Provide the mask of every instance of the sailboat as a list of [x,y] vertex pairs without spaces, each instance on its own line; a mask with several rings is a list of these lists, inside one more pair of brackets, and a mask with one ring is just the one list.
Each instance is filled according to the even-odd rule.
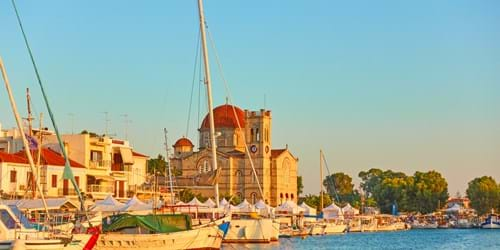
[[310,230],[310,234],[313,235],[338,234],[346,232],[347,226],[343,221],[336,218],[325,218],[325,213],[324,215],[325,210],[330,210],[334,211],[337,215],[342,213],[342,209],[333,203],[328,207],[324,209],[323,198],[323,192],[324,194],[323,187],[323,153],[320,149],[320,208],[323,218],[312,224]]

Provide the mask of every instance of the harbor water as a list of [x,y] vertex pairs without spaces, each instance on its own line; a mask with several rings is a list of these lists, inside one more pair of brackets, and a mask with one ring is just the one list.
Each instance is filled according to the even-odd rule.
[[313,249],[500,249],[500,230],[470,229],[450,229],[444,230],[438,229],[432,230],[414,230],[391,232],[363,233],[351,233],[339,235],[316,236],[312,236],[302,239],[300,237],[294,238],[281,238],[279,243],[265,244],[223,244],[222,249],[228,250],[231,249]]

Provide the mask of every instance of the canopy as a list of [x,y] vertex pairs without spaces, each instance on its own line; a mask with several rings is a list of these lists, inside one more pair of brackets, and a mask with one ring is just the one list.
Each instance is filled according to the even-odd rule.
[[251,204],[245,199],[245,200],[236,206],[229,205],[231,206],[230,207],[231,211],[236,212],[252,212],[254,210]]
[[342,212],[345,214],[351,215],[355,215],[359,214],[359,210],[353,207],[348,203],[347,205],[342,208]]
[[208,200],[203,203],[204,205],[210,208],[214,208],[216,205],[214,201],[213,200],[209,198]]
[[316,215],[316,209],[311,207],[304,202],[298,206],[304,209],[304,215]]
[[334,204],[336,203],[332,203],[331,205],[323,209],[323,218],[327,218],[326,219],[330,218],[334,218],[339,217],[342,211],[341,208],[336,205]]
[[115,212],[119,211],[124,208],[125,204],[122,203],[118,201],[110,195],[108,195],[104,200],[100,201],[96,201],[94,205],[89,209],[92,211],[111,212]]
[[221,207],[224,207],[229,205],[229,202],[224,198],[219,202],[221,203],[219,203]]
[[255,209],[259,212],[259,214],[263,216],[267,216],[267,215],[271,214],[272,207],[268,205],[261,199],[262,200],[260,200],[254,204]]
[[[20,200],[2,200],[0,203],[10,206],[10,205],[14,205],[20,209],[18,210],[28,210],[32,211],[37,210],[45,210],[43,203],[41,199],[22,199]],[[47,206],[49,210],[55,210],[64,208],[69,209],[78,209],[79,207],[78,205],[67,198],[51,198],[46,200]]]
[[141,201],[134,195],[131,199],[127,201],[125,205],[120,211],[143,211],[152,210],[152,204],[147,204]]
[[195,197],[191,200],[191,201],[187,203],[188,205],[195,206],[205,206],[205,204],[200,201]]
[[133,156],[131,148],[120,147],[120,153],[122,157],[122,160],[124,164],[132,164],[134,163],[133,158]]
[[298,206],[295,202],[291,200],[288,200],[276,208],[276,212],[297,214],[300,212],[306,211],[303,208]]

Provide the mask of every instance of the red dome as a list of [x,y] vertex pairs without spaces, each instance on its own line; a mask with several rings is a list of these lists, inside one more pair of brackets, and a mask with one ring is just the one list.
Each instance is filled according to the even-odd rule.
[[188,146],[192,147],[194,146],[190,140],[184,137],[176,141],[174,145],[172,146],[177,147]]
[[[238,128],[238,120],[242,129],[245,125],[245,112],[239,108],[235,106],[226,104],[216,107],[213,112],[214,114],[214,123],[216,128]],[[209,115],[207,114],[204,119],[201,125],[201,129],[209,128],[210,124],[209,123]],[[236,117],[235,115],[236,112]],[[234,107],[234,111],[233,108]]]

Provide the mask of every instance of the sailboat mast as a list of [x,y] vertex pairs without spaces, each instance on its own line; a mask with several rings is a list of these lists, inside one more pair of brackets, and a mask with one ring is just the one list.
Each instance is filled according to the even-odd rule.
[[164,128],[165,141],[165,145],[166,155],[165,159],[168,166],[169,188],[170,186],[171,204],[174,205],[175,205],[174,194],[173,190],[172,175],[171,167],[169,159],[169,153],[167,135],[167,130],[168,129]]
[[[2,58],[0,58],[0,68],[5,84],[12,110],[14,114],[15,118],[23,143],[25,152],[28,159],[30,168],[33,175],[36,173],[34,162],[26,136],[23,127],[21,119],[18,112],[17,108],[11,89],[9,81],[3,62]],[[40,192],[40,196],[42,200],[46,214],[46,220],[48,220],[49,214],[48,206],[44,196],[43,191],[39,182],[36,182],[37,187]]]
[[320,211],[322,211],[324,206],[323,201],[323,159],[322,161],[323,154],[321,149],[320,152]]
[[[208,50],[206,42],[206,38],[205,23],[203,5],[202,0],[198,0],[199,14],[201,35],[204,63],[205,81],[207,92],[207,96],[209,113],[210,135],[211,144],[212,160],[212,168],[214,172],[217,171],[217,161],[216,150],[217,148],[215,138],[215,129],[213,111],[212,97],[211,88],[211,83],[210,70],[208,56]],[[216,204],[219,208],[219,198],[218,181],[216,178],[214,184]]]

